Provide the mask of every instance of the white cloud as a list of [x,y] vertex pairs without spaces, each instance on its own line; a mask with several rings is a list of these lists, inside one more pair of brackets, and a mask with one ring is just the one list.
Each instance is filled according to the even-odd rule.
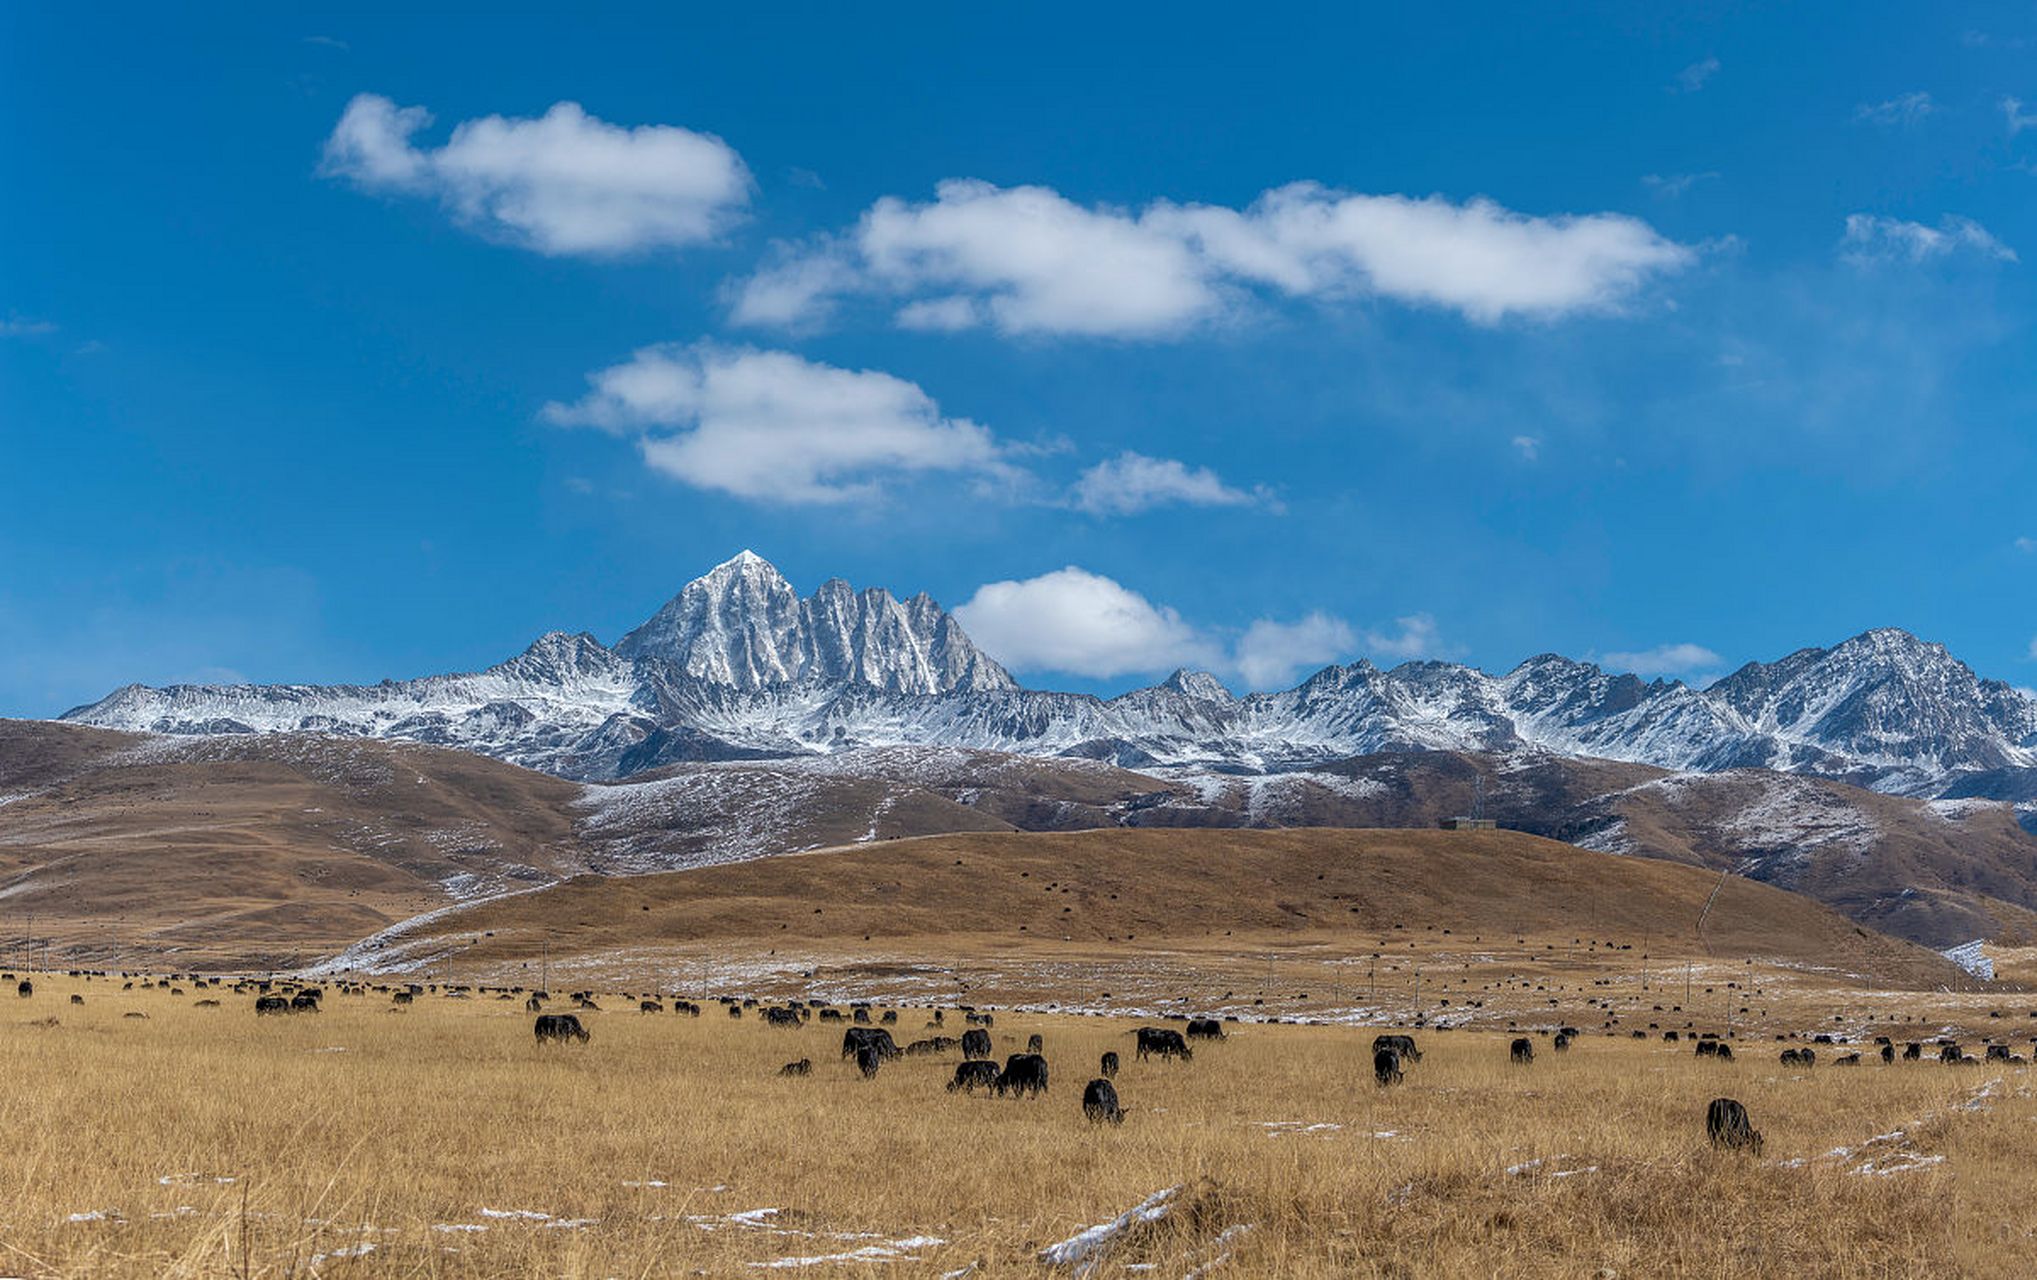
[[916,384],[879,371],[853,371],[807,361],[793,354],[702,344],[644,347],[625,363],[589,375],[592,390],[576,404],[547,404],[542,415],[561,426],[590,426],[636,439],[648,465],[689,484],[755,500],[790,503],[830,503],[869,498],[880,492],[884,477],[900,473],[940,471],[1009,479],[1017,476],[991,432],[971,421],[943,416],[934,400]]
[[1170,608],[1156,605],[1109,578],[1070,566],[1028,580],[987,583],[953,612],[973,641],[1004,665],[1023,670],[1052,670],[1095,678],[1162,671],[1175,666],[1209,667],[1222,664],[1222,652]]
[[2013,544],[2018,551],[2027,554],[2037,553],[2037,539],[2029,536],[2023,536],[2017,538]]
[[712,240],[743,212],[754,183],[738,154],[718,137],[673,126],[621,127],[595,119],[573,102],[559,102],[538,119],[489,116],[459,123],[440,149],[419,149],[410,139],[432,119],[423,107],[399,107],[387,97],[365,93],[351,100],[325,146],[323,171],[367,190],[437,198],[463,224],[546,254],[610,254],[686,246]]
[[2033,637],[2029,646],[2029,655],[2033,660],[2037,660],[2037,637]]
[[935,201],[917,204],[886,196],[867,211],[853,236],[864,265],[874,279],[901,292],[929,289],[948,297],[979,301],[989,322],[1010,333],[1156,334],[1178,329],[1215,310],[1218,298],[1194,254],[1179,238],[1154,229],[1138,216],[1106,208],[1086,209],[1041,186],[1002,189],[980,181],[952,180],[939,184]]
[[1352,651],[1361,640],[1346,622],[1318,611],[1292,622],[1258,619],[1231,643],[1113,580],[1072,565],[1031,579],[987,583],[953,612],[973,641],[1006,666],[1023,671],[1054,671],[1101,679],[1127,675],[1156,675],[1176,667],[1202,668],[1238,678],[1250,689],[1285,687],[1301,672],[1332,663]]
[[1396,618],[1396,630],[1389,632],[1367,630],[1362,637],[1363,647],[1369,654],[1383,659],[1406,660],[1435,656],[1442,652],[1439,629],[1434,618],[1426,613]]
[[1840,245],[1840,256],[1856,264],[1895,261],[1915,263],[1944,258],[1956,252],[1971,252],[1996,261],[2017,261],[2017,254],[1976,221],[1956,215],[1944,215],[1936,228],[1915,222],[1864,214],[1848,215]]
[[2037,127],[2037,114],[2025,114],[2022,109],[2024,104],[2019,98],[2006,96],[2001,99],[1999,105],[2004,115],[2008,134],[2013,137],[2030,128]]
[[1721,69],[1721,63],[1716,56],[1710,56],[1687,66],[1677,73],[1676,85],[1683,92],[1695,92],[1703,88],[1708,81]]
[[977,180],[941,182],[932,202],[881,198],[849,233],[782,260],[737,286],[734,319],[747,323],[809,322],[823,315],[837,293],[863,292],[900,299],[899,324],[916,328],[992,327],[1003,333],[1166,338],[1241,312],[1258,293],[1330,301],[1378,297],[1453,310],[1478,323],[1615,309],[1655,278],[1684,268],[1696,254],[1621,213],[1532,217],[1479,198],[1467,201],[1341,192],[1303,181],[1268,191],[1244,209],[1156,201],[1139,210],[1082,206],[1045,187],[1000,188]]
[[1512,444],[1522,460],[1531,463],[1539,461],[1539,450],[1541,446],[1541,440],[1537,437],[1525,435],[1518,435],[1512,438]]
[[1071,490],[1071,500],[1078,509],[1100,515],[1127,515],[1170,504],[1201,506],[1240,506],[1265,500],[1264,493],[1249,493],[1227,486],[1211,468],[1191,468],[1178,460],[1154,458],[1128,451],[1085,470]]
[[1253,622],[1239,639],[1235,649],[1234,668],[1250,689],[1265,689],[1289,686],[1300,672],[1322,668],[1351,652],[1357,643],[1354,631],[1345,621],[1314,611],[1293,624],[1264,619]]
[[37,336],[56,332],[57,326],[51,322],[12,315],[0,319],[0,337]]
[[1885,126],[1907,126],[1917,124],[1940,109],[1928,91],[1913,91],[1878,103],[1862,104],[1855,108],[1852,119],[1857,123],[1867,123]]
[[1648,650],[1628,652],[1611,652],[1604,655],[1604,664],[1608,669],[1646,675],[1683,675],[1718,668],[1724,660],[1716,652],[1695,643],[1668,643]]

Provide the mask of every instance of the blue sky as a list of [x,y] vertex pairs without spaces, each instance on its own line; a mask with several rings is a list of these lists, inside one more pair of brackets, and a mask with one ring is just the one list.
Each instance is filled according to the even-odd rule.
[[1940,639],[1987,676],[2037,684],[2037,377],[2029,362],[2037,299],[2037,9],[1808,5],[1431,7],[1149,8],[796,7],[768,17],[607,6],[594,18],[219,5],[183,12],[8,6],[0,35],[0,715],[49,715],[131,680],[367,681],[488,665],[555,627],[615,638],[709,565],[752,546],[808,590],[828,576],[936,595],[1033,684],[1113,691],[1187,663],[1266,687],[1330,659],[1446,656],[1497,669],[1550,650],[1693,679],[1884,624]]

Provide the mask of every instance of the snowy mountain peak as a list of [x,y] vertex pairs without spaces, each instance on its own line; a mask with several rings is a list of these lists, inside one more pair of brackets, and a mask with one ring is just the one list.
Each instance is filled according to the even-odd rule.
[[1190,670],[1182,668],[1173,672],[1160,686],[1187,696],[1208,701],[1229,702],[1235,700],[1227,687],[1213,675],[1207,672]]
[[619,640],[614,652],[627,659],[660,665],[685,679],[747,691],[808,682],[863,685],[889,692],[924,695],[1016,688],[1007,672],[975,648],[958,624],[925,594],[903,604],[881,587],[858,591],[844,579],[831,579],[804,600],[773,564],[746,550],[692,582],[648,620]]
[[585,633],[548,632],[521,654],[482,672],[362,686],[127,686],[64,718],[118,729],[194,734],[306,731],[444,743],[577,777],[616,777],[682,760],[804,755],[870,746],[941,746],[1106,760],[1131,766],[1281,772],[1385,750],[1466,750],[1606,758],[1702,772],[1756,768],[1832,777],[1906,795],[2037,797],[2037,697],[1980,677],[1940,646],[1889,627],[1744,668],[1702,690],[1543,653],[1498,676],[1453,662],[1408,662],[1385,672],[1365,661],[1323,668],[1293,689],[1235,697],[1209,673],[1178,670],[1161,685],[1108,698],[1021,689],[929,595],[906,598],[832,578],[804,599],[771,563],[747,550],[697,578],[610,649]]

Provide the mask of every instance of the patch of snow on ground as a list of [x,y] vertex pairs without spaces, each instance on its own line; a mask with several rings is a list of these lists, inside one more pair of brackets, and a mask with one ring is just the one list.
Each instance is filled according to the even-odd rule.
[[1946,950],[1940,953],[1975,977],[1991,981],[1995,978],[1994,961],[1983,952],[1984,940],[1975,940]]
[[1924,807],[1931,814],[1949,822],[1961,822],[1979,814],[2003,809],[2009,807],[1998,800],[1970,799],[1939,799],[1927,801]]
[[1084,1229],[1073,1236],[1042,1249],[1038,1256],[1047,1265],[1076,1266],[1076,1276],[1088,1276],[1101,1262],[1103,1256],[1119,1236],[1136,1225],[1157,1221],[1167,1216],[1172,1206],[1171,1201],[1181,1188],[1177,1185],[1156,1192],[1138,1205],[1113,1219]]
[[1800,778],[1778,775],[1764,779],[1761,793],[1720,826],[1723,832],[1737,841],[1751,846],[1803,850],[1834,846],[1860,853],[1869,852],[1881,837],[1880,827],[1870,814],[1847,803],[1815,784]]
[[821,1255],[790,1256],[768,1261],[748,1263],[751,1268],[770,1269],[802,1268],[807,1266],[900,1261],[921,1261],[915,1252],[947,1243],[943,1238],[932,1236],[913,1236],[898,1240],[865,1246],[846,1252]]

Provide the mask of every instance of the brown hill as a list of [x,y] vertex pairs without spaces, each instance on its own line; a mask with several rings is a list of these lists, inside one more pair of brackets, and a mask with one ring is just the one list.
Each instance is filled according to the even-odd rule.
[[[1224,780],[1204,789],[1207,803],[1252,825],[1424,826],[1469,810],[1482,779],[1486,812],[1504,826],[1602,850],[1723,869],[1806,894],[1876,929],[1941,948],[1979,938],[2037,941],[2037,838],[2019,824],[2013,806],[1988,800],[1931,801],[1884,795],[1834,781],[1756,770],[1677,775],[1651,766],[1547,756],[1485,756],[1445,751],[1360,756],[1314,772],[1281,778]],[[1142,810],[1133,821],[1205,825],[1211,816],[1187,806]]]
[[980,956],[1042,941],[1095,950],[1149,951],[1179,946],[1239,949],[1339,939],[1356,946],[1400,926],[1476,936],[1570,935],[1638,944],[1663,954],[1737,961],[1753,957],[1836,969],[1906,986],[1957,981],[1960,971],[1930,951],[1864,929],[1793,893],[1679,864],[1602,854],[1520,833],[1416,830],[1110,830],[1067,834],[968,834],[927,837],[623,879],[583,876],[543,891],[472,905],[390,938],[391,955],[458,954],[462,968],[504,971],[549,951],[555,956],[624,953],[662,945],[741,957],[788,945]]
[[0,948],[52,939],[58,956],[80,964],[168,954],[253,966],[294,964],[338,948],[391,922],[472,894],[552,880],[583,868],[566,808],[578,786],[467,753],[419,746],[309,738],[156,739],[55,724],[0,721]]
[[1877,795],[1840,784],[1758,772],[1685,776],[1614,762],[1413,752],[1361,757],[1302,775],[1161,779],[1085,760],[1044,760],[980,751],[899,748],[791,760],[683,765],[625,784],[585,787],[467,753],[416,745],[292,734],[168,740],[41,722],[0,721],[0,947],[17,946],[31,927],[81,962],[167,951],[241,964],[307,963],[402,919],[480,895],[544,884],[585,871],[630,875],[934,833],[1115,828],[1420,827],[1467,808],[1482,777],[1488,812],[1510,827],[1612,851],[1726,869],[1810,894],[1875,927],[1939,947],[1977,937],[2037,940],[2037,844],[2006,807],[1985,802],[1930,803]]

